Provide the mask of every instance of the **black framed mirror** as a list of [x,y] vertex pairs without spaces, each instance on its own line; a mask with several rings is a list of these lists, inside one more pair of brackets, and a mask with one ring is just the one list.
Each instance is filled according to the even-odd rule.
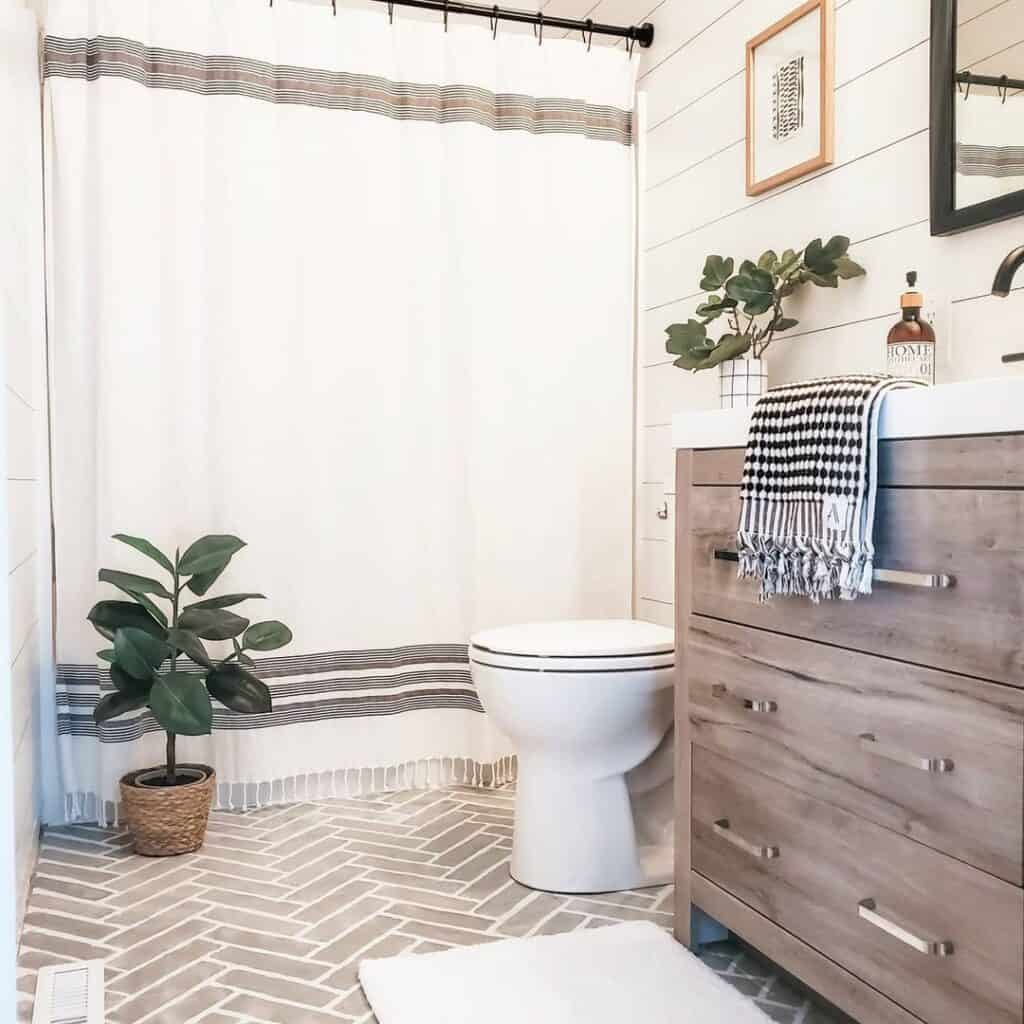
[[1024,214],[1024,20],[1020,3],[989,0],[931,0],[931,234],[944,235]]

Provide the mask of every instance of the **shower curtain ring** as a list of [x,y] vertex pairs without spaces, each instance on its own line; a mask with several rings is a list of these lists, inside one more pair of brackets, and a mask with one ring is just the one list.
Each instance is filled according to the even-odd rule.
[[627,39],[627,55],[631,60],[636,41],[633,26],[630,29],[630,34]]
[[493,14],[489,18],[492,30],[492,39],[496,40],[496,36],[498,24],[499,7],[496,3],[493,8]]
[[448,16],[449,0],[444,0],[443,14],[443,18],[444,30],[446,34],[448,30]]
[[393,24],[394,12],[394,4],[392,0],[388,0],[387,6],[388,12],[389,24]]
[[587,52],[591,51],[593,35],[593,20],[589,18],[585,21],[585,26],[582,32],[583,39],[587,46]]
[[537,17],[538,19],[537,23],[534,27],[534,31],[538,41],[538,45],[542,45],[543,39],[544,17],[542,11],[538,11]]
[[337,16],[337,0],[331,0],[332,4],[332,10],[333,16]]
[[1001,99],[1001,103],[1005,105],[1008,91],[1008,76],[1004,74],[1001,77],[1000,91]]

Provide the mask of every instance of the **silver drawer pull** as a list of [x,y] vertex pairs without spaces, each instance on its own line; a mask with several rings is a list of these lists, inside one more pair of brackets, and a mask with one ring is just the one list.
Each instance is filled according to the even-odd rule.
[[[758,713],[774,713],[778,711],[778,703],[773,700],[749,699],[734,697],[730,698],[740,707]],[[719,699],[725,699],[730,697],[727,687],[723,684],[713,684],[712,689],[712,695]]]
[[731,830],[729,819],[722,818],[713,822],[713,829],[716,834],[743,851],[759,859],[774,859],[780,857],[780,850],[778,846],[768,845],[760,845],[752,843],[737,834]]
[[[935,574],[911,572],[899,570],[879,568],[874,570],[872,578],[876,582],[935,589],[948,589],[956,586],[956,577],[949,574]],[[714,560],[734,562],[739,562],[739,555],[735,550],[718,548],[713,551]]]
[[859,901],[858,906],[859,917],[921,953],[926,955],[944,957],[954,955],[954,944],[949,941],[933,941],[919,937],[901,926],[878,913],[875,901],[869,898]]
[[954,761],[949,758],[932,758],[922,757],[909,753],[887,744],[880,743],[873,733],[864,733],[859,735],[859,742],[860,748],[863,752],[893,761],[919,770],[931,773],[950,773],[954,771]]
[[876,582],[936,589],[949,589],[955,585],[955,577],[947,574],[932,574],[880,568],[874,570],[872,578]]

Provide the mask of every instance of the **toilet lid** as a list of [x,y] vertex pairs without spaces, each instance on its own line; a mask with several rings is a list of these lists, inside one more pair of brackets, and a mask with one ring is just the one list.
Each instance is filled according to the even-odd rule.
[[652,623],[614,618],[614,620],[575,620],[514,625],[481,631],[471,638],[471,647],[491,653],[527,657],[585,658],[631,657],[669,653],[674,651],[674,631]]

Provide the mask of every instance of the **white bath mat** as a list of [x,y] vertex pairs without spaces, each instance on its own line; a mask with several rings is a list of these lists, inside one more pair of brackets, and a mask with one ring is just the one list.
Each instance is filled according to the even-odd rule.
[[622,1024],[633,1020],[645,1024],[771,1024],[768,1017],[658,927],[645,921],[550,936],[510,940],[434,953],[363,961],[358,974],[380,1024]]

